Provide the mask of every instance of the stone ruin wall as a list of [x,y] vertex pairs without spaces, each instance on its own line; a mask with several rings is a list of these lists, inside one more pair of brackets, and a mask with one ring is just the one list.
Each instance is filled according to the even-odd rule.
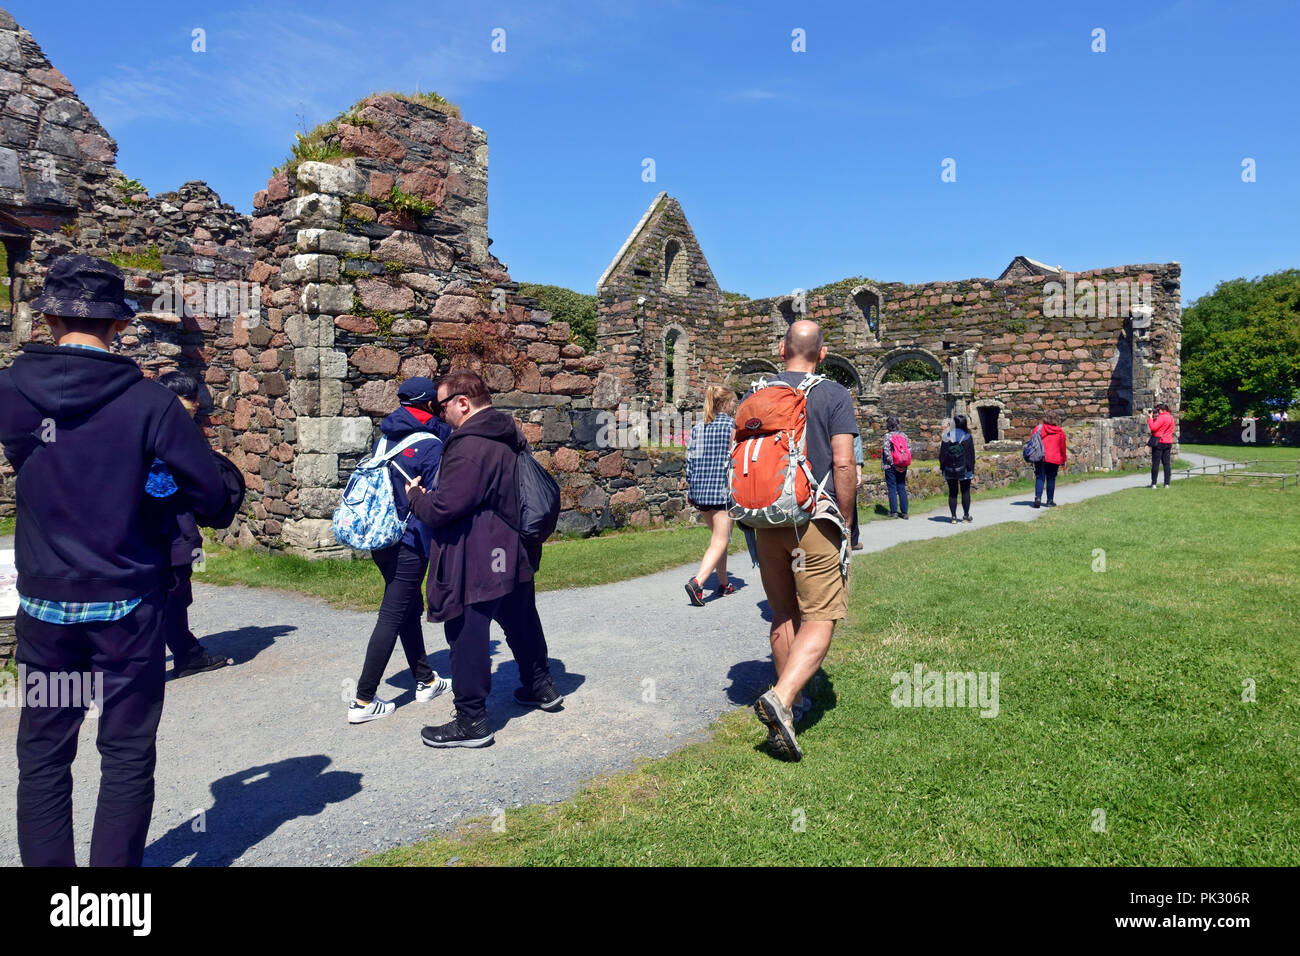
[[[396,386],[405,378],[469,366],[485,375],[497,406],[513,413],[562,488],[561,532],[590,533],[605,527],[660,525],[684,510],[684,464],[680,452],[608,448],[599,443],[598,401],[618,391],[601,373],[602,362],[570,341],[570,329],[523,296],[487,247],[487,136],[448,110],[388,96],[369,97],[340,117],[328,140],[353,156],[281,171],[253,198],[254,216],[241,215],[200,182],[152,197],[132,190],[113,164],[117,146],[28,34],[0,12],[0,110],[6,137],[0,152],[0,215],[4,213],[15,307],[0,320],[0,368],[24,342],[48,336],[27,305],[40,291],[46,267],[59,254],[77,252],[119,259],[139,313],[117,344],[152,376],[178,368],[197,372],[206,385],[200,421],[211,441],[240,465],[250,488],[244,512],[223,539],[228,543],[317,555],[342,553],[328,532],[329,518],[352,469],[376,438],[378,421],[397,406]],[[245,313],[223,293],[233,282],[260,295],[260,307]],[[389,201],[392,186],[434,208],[430,214],[404,213]],[[0,472],[0,515],[13,512],[12,476]],[[177,282],[193,301],[178,308]]]
[[[1150,312],[1106,308],[1101,315],[1045,316],[1044,283],[1065,280],[1065,275],[1035,275],[1024,269],[1007,269],[1008,278],[910,284],[846,280],[799,301],[792,295],[736,301],[722,295],[679,204],[660,193],[602,278],[598,291],[600,315],[598,337],[607,372],[629,405],[699,410],[706,385],[727,384],[741,391],[753,379],[779,370],[778,344],[791,320],[805,316],[819,322],[825,333],[828,357],[849,379],[869,456],[878,453],[886,415],[897,414],[912,439],[918,458],[936,458],[945,418],[966,413],[982,456],[1008,455],[1007,462],[992,464],[990,479],[1004,484],[1024,470],[1018,448],[1048,408],[1061,413],[1070,449],[1069,470],[1109,469],[1147,458],[1144,407],[1166,400],[1177,414],[1180,392],[1180,267],[1177,263],[1122,266],[1074,274],[1073,283],[1111,281],[1149,284]],[[924,361],[940,376],[938,381],[884,382],[894,364],[909,359]],[[675,240],[689,264],[675,283],[664,250]],[[979,409],[997,409],[997,441],[984,442]],[[667,395],[663,382],[671,358],[676,395]],[[879,489],[867,488],[868,501]]]

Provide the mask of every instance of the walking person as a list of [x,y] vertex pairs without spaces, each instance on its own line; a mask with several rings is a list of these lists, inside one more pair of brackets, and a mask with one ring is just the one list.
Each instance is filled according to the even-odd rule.
[[[29,343],[0,376],[0,442],[16,473],[17,524],[15,545],[20,607],[15,623],[20,681],[50,686],[92,686],[99,717],[100,785],[89,856],[91,866],[140,866],[153,808],[157,730],[163,707],[165,680],[163,586],[171,558],[154,516],[146,515],[146,485],[152,461],[165,461],[184,506],[199,513],[218,513],[228,497],[209,445],[170,390],[145,378],[133,360],[109,351],[135,312],[125,301],[123,274],[107,261],[72,254],[53,261],[31,310],[44,316],[56,345]],[[17,730],[17,836],[23,865],[75,866],[71,770],[86,709],[85,695],[61,695],[22,707]]]
[[[850,394],[844,386],[814,374],[826,354],[821,328],[809,319],[793,321],[778,348],[786,369],[748,397],[763,405],[762,398],[774,389],[770,407],[779,415],[781,407],[798,407],[801,393],[807,410],[804,424],[806,471],[801,472],[814,490],[812,514],[803,525],[755,527],[755,536],[761,577],[772,616],[769,632],[777,683],[754,704],[756,715],[769,730],[768,747],[780,758],[796,761],[803,757],[794,726],[812,705],[802,690],[819,669],[829,649],[836,622],[846,616],[849,568],[851,564],[847,522],[855,503],[857,483],[852,444],[859,431]],[[790,457],[782,445],[782,434],[745,439],[738,445],[758,476],[765,473],[765,462],[779,465]],[[752,432],[742,403],[737,419],[739,436],[743,427]],[[746,506],[737,500],[734,507],[742,513]]]
[[442,623],[450,649],[455,718],[447,724],[422,729],[422,742],[431,747],[482,747],[494,741],[485,703],[492,684],[488,629],[494,620],[501,626],[518,667],[521,686],[513,692],[521,705],[556,711],[563,702],[550,677],[547,645],[537,611],[533,575],[540,555],[532,555],[518,531],[520,512],[515,463],[528,444],[512,416],[493,408],[487,386],[477,373],[457,369],[438,381],[436,410],[452,430],[444,448],[437,489],[426,490],[419,475],[406,487],[412,513],[431,528],[428,586],[428,620]]
[[1059,468],[1065,464],[1067,459],[1067,444],[1064,432],[1060,425],[1060,419],[1056,411],[1048,410],[1043,412],[1041,424],[1035,427],[1035,432],[1039,434],[1043,447],[1043,459],[1035,462],[1035,491],[1033,507],[1040,508],[1045,490],[1047,507],[1055,507],[1054,494],[1056,480]]
[[718,597],[733,594],[737,589],[729,581],[727,573],[727,559],[732,523],[727,511],[728,495],[726,478],[734,421],[732,415],[736,402],[735,393],[726,387],[716,385],[707,387],[704,403],[704,422],[695,424],[691,429],[686,462],[686,474],[688,485],[688,502],[700,512],[701,520],[711,528],[711,539],[696,574],[685,585],[690,601],[697,606],[704,606],[703,586],[711,572],[716,571]]
[[1164,488],[1168,489],[1171,478],[1171,451],[1174,438],[1175,421],[1166,402],[1156,405],[1154,418],[1149,410],[1147,423],[1150,431],[1149,445],[1152,452],[1151,477],[1150,488],[1156,489],[1159,469],[1163,466]]
[[969,432],[967,417],[959,414],[953,417],[953,427],[941,434],[940,465],[948,486],[948,501],[950,512],[950,523],[958,524],[957,507],[959,490],[964,522],[969,522],[973,520],[970,514],[970,490],[975,468],[975,452],[973,435]]
[[415,701],[428,702],[451,688],[450,680],[441,677],[428,665],[422,627],[424,605],[422,592],[429,561],[431,530],[411,512],[406,493],[407,482],[418,477],[430,487],[435,486],[446,439],[450,436],[450,428],[435,416],[436,384],[427,377],[413,377],[403,382],[398,391],[399,407],[380,423],[381,435],[372,454],[376,455],[402,448],[389,462],[388,473],[398,514],[407,524],[399,542],[370,553],[385,582],[384,597],[369,641],[354,699],[348,704],[348,723],[358,724],[388,716],[397,706],[377,696],[378,687],[399,639],[415,684]]
[[909,501],[907,487],[907,470],[912,460],[912,453],[909,439],[901,429],[899,418],[889,415],[886,420],[887,430],[882,442],[881,462],[887,490],[891,518],[909,519]]

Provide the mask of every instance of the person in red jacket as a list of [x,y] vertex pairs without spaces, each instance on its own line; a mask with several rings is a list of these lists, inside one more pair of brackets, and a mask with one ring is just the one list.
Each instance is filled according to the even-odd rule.
[[1163,488],[1168,488],[1170,483],[1171,459],[1171,451],[1174,434],[1175,422],[1167,404],[1161,403],[1156,406],[1154,418],[1148,413],[1148,424],[1151,434],[1150,446],[1152,451],[1151,480],[1149,487],[1153,489],[1157,487],[1157,479],[1159,468],[1163,463],[1164,481]]
[[1059,418],[1056,412],[1048,410],[1043,413],[1042,423],[1034,430],[1040,434],[1044,450],[1044,459],[1035,463],[1035,495],[1032,507],[1037,508],[1041,507],[1044,488],[1046,489],[1046,507],[1055,507],[1054,494],[1056,478],[1059,468],[1067,461],[1067,450],[1065,434],[1059,424]]

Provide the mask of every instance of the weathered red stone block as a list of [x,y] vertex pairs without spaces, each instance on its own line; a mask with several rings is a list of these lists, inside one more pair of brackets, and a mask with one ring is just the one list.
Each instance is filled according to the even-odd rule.
[[399,354],[392,350],[375,346],[364,346],[354,351],[350,358],[350,363],[365,374],[396,375],[399,365]]
[[575,472],[578,468],[580,464],[580,458],[576,450],[566,447],[562,447],[555,450],[553,458],[555,468],[560,471],[567,472]]

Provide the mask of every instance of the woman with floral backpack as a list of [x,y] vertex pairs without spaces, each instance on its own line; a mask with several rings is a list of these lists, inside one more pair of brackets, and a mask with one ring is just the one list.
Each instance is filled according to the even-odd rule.
[[912,460],[912,453],[909,439],[901,429],[899,419],[894,416],[888,416],[886,420],[887,431],[882,442],[881,461],[888,495],[891,518],[908,519],[909,500],[906,483],[907,477],[907,470]]

